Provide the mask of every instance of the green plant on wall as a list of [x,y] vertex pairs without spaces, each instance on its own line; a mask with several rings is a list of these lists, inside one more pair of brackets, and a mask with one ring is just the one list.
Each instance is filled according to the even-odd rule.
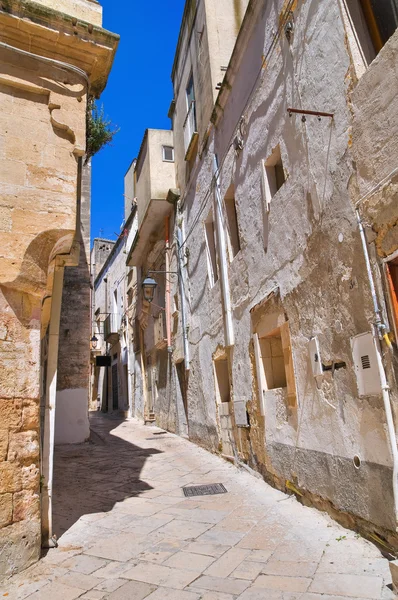
[[104,116],[104,109],[102,105],[100,110],[92,97],[88,102],[86,123],[87,127],[86,132],[86,162],[104,147],[112,142],[114,136],[120,129],[114,127],[109,119]]

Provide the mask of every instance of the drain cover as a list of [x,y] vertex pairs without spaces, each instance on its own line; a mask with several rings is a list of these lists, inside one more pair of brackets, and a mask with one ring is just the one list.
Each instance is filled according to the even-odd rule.
[[185,496],[188,497],[196,496],[211,495],[227,493],[227,490],[221,482],[216,484],[202,485],[196,486],[184,487],[182,488]]

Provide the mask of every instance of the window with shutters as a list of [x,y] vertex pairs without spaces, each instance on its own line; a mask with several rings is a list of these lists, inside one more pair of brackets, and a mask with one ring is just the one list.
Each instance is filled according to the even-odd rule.
[[390,313],[395,340],[395,344],[398,345],[398,256],[396,258],[385,263],[385,271],[387,282]]
[[398,27],[398,0],[344,0],[344,1],[358,45],[365,63],[369,65]]

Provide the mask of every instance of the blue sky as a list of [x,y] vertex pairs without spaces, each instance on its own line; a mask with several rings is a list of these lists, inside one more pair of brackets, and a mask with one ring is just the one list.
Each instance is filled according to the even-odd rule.
[[105,113],[120,130],[112,143],[93,158],[92,207],[91,239],[100,236],[115,239],[123,219],[123,178],[133,158],[137,156],[145,128],[170,128],[170,121],[166,115],[172,98],[171,71],[185,0],[154,0],[143,2],[132,0],[115,2],[115,0],[100,0],[103,7],[103,27],[119,34],[121,38],[114,64],[107,86],[98,104],[103,104]]

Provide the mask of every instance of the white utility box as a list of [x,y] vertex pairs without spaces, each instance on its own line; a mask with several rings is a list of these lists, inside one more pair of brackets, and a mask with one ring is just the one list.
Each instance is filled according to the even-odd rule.
[[312,337],[309,342],[309,351],[312,370],[314,377],[321,376],[323,375],[323,369],[321,357],[320,352],[319,341],[317,337]]
[[353,357],[355,373],[356,374],[359,396],[378,395],[382,393],[380,377],[377,362],[375,341],[371,332],[367,332],[351,338],[351,345]]

